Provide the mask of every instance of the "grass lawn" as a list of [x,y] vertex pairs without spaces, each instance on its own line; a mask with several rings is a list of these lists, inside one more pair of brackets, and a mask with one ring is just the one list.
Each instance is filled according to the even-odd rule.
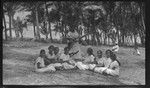
[[[6,85],[139,85],[137,84],[145,85],[145,48],[139,48],[140,52],[141,52],[141,56],[139,56],[133,55],[133,50],[132,48],[128,48],[120,47],[119,53],[117,53],[117,55],[121,64],[120,74],[119,78],[117,78],[106,76],[96,73],[89,71],[74,70],[62,71],[58,71],[51,73],[36,73],[34,70],[34,61],[37,57],[40,50],[41,49],[47,49],[50,44],[45,44],[34,42],[26,42],[28,43],[22,42],[16,42],[10,41],[12,42],[4,42],[3,45],[3,84]],[[104,54],[106,50],[111,48],[112,47],[102,46],[95,46],[91,47],[94,49],[94,53],[99,49],[103,50],[103,54]],[[81,46],[81,50],[86,53],[87,46]],[[66,45],[62,44],[53,44],[56,46],[63,47]],[[17,46],[22,46],[18,48]]]

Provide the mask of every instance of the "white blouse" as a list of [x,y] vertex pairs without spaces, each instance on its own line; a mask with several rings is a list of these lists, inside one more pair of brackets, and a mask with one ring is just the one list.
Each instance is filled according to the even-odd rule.
[[62,59],[64,61],[70,60],[70,56],[63,53],[62,53],[59,58],[60,59]]
[[35,66],[37,70],[38,68],[37,67],[37,63],[40,63],[40,67],[45,67],[44,59],[40,57],[39,56],[36,60]]
[[110,65],[112,61],[110,58],[105,58],[103,63],[105,68],[106,66],[108,68]]
[[116,61],[114,61],[110,64],[109,69],[115,70],[119,70],[119,63]]
[[96,60],[98,64],[103,64],[104,63],[104,59],[106,58],[97,58],[97,60]]
[[49,59],[53,59],[55,57],[54,53],[53,55],[50,55],[48,52],[47,56]]
[[92,55],[86,57],[84,62],[86,63],[89,62],[94,62],[94,58],[96,58]]

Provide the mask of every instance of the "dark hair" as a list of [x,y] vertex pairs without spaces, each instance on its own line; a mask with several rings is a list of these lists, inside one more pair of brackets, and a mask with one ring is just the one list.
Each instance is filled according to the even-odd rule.
[[105,51],[105,53],[109,53],[112,54],[113,52],[109,49]]
[[53,49],[54,49],[54,46],[52,45],[51,44],[48,48],[48,50]]
[[42,49],[40,51],[40,55],[39,55],[41,58],[41,54],[46,52],[44,51],[46,50]]
[[89,48],[88,47],[87,52],[89,55],[95,55],[93,53],[93,49],[91,48]]
[[104,53],[100,50],[98,50],[97,53],[100,52],[101,54]]
[[58,47],[54,47],[54,53],[55,55],[59,52],[59,48]]
[[69,47],[65,47],[64,50],[65,51],[69,49]]
[[66,54],[66,51],[70,50],[69,49],[69,47],[65,47],[64,50],[64,54]]
[[107,52],[104,53],[106,53],[110,52],[110,54],[114,53],[109,49],[105,51]]
[[71,42],[69,42],[67,47],[70,49],[72,47],[73,43],[74,42],[69,41]]
[[102,53],[104,53],[100,50],[98,50],[97,53],[100,52],[101,53],[101,57],[102,57]]
[[110,57],[112,61],[117,61],[119,63],[119,67],[121,64],[117,59],[116,53],[115,55],[114,53],[110,55],[112,56]]

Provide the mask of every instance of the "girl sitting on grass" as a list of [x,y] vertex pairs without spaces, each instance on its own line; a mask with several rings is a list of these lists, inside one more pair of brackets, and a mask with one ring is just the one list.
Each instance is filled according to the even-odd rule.
[[111,63],[107,69],[102,72],[105,74],[107,74],[113,76],[119,76],[119,72],[120,66],[121,65],[119,61],[117,59],[116,54],[112,54],[111,57],[112,62]]
[[97,53],[96,61],[95,64],[96,62],[96,67],[100,67],[103,66],[104,58],[102,56],[103,52],[100,50],[98,50]]
[[62,66],[63,64],[64,69],[73,69],[77,66],[75,66],[75,61],[70,58],[69,53],[69,48],[67,47],[64,48],[64,53],[62,53],[59,59],[62,61]]
[[53,51],[54,49],[54,56],[55,57],[51,58],[54,62],[51,64],[56,68],[54,69],[58,70],[62,69],[62,65],[60,61],[59,60],[60,55],[59,52],[59,48],[58,47],[54,47]]
[[54,46],[52,45],[51,44],[48,48],[48,52],[47,56],[49,59],[54,58]]
[[44,49],[43,48],[40,52],[39,56],[36,60],[35,65],[36,72],[50,72],[48,71],[52,72],[57,70],[53,67],[55,66],[52,66],[48,60]]
[[94,70],[96,72],[98,72],[102,74],[104,70],[108,68],[111,62],[110,55],[111,57],[112,51],[110,50],[106,50],[106,58],[104,59],[103,60],[101,64],[102,64],[102,67],[95,67]]
[[96,73],[97,72],[100,72],[101,74],[105,74],[113,76],[119,76],[119,71],[120,63],[117,59],[116,54],[112,53],[111,51],[107,50],[106,53],[107,58],[105,59],[103,65],[104,63],[104,67],[99,67],[95,68]]
[[88,48],[87,51],[88,56],[84,58],[84,59],[83,63],[82,61],[78,61],[76,65],[77,65],[77,67],[81,70],[92,69],[97,65],[94,64],[94,60],[95,58],[93,53],[93,49],[92,48]]

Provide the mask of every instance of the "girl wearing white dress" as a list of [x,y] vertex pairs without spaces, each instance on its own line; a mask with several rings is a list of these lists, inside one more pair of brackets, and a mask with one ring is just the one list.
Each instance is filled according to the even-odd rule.
[[48,57],[50,59],[54,58],[55,54],[54,56],[54,46],[52,45],[51,44],[48,48],[47,58]]
[[96,72],[98,72],[102,74],[106,74],[114,76],[119,76],[119,70],[120,62],[116,59],[116,55],[109,50],[106,51],[106,57],[108,58],[104,59],[103,64],[104,67],[97,67],[93,70]]
[[54,49],[54,55],[52,59],[54,60],[53,66],[54,66],[56,70],[58,70],[62,69],[62,65],[60,61],[59,62],[59,58],[61,54],[59,52],[59,48],[58,47],[54,47],[53,51]]
[[107,69],[102,72],[105,74],[107,74],[113,76],[119,76],[120,64],[120,63],[117,59],[116,54],[112,54],[111,57],[111,61],[112,61]]
[[67,47],[64,48],[64,53],[62,53],[59,58],[61,61],[62,59],[62,65],[64,68],[65,69],[74,69],[76,67],[75,62],[75,61],[70,58],[69,53],[69,48]]
[[100,50],[97,51],[96,63],[96,67],[102,67],[103,65],[104,59],[106,59],[102,57],[103,52]]
[[83,63],[82,61],[78,61],[76,65],[77,65],[77,67],[81,70],[85,70],[90,69],[90,70],[94,68],[96,65],[95,63],[94,65],[95,56],[94,58],[93,49],[92,48],[88,48],[87,51],[88,56],[84,58],[84,59]]
[[35,66],[36,72],[46,72],[51,71],[49,72],[56,71],[56,69],[54,68],[55,67],[50,64],[51,62],[48,61],[47,58],[46,54],[44,49],[43,48],[40,52],[40,54],[38,58],[36,59]]
[[69,54],[72,59],[77,59],[82,60],[83,56],[83,53],[80,48],[81,45],[77,42],[76,43],[72,42],[69,42],[68,45],[69,50]]
[[103,71],[108,68],[111,62],[110,55],[111,57],[112,51],[111,50],[107,50],[106,53],[106,57],[107,58],[103,59],[102,63],[102,67],[95,67],[94,70],[96,72],[98,72],[102,74]]

